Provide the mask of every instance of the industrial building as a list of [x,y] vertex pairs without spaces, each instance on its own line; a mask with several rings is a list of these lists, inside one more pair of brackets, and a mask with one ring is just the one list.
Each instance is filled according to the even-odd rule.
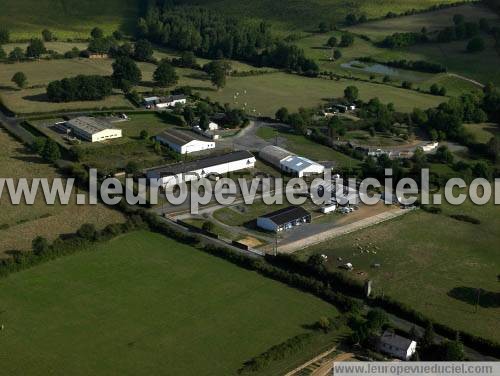
[[324,173],[325,167],[315,162],[303,157],[297,156],[290,156],[281,162],[281,169],[285,172],[290,174],[294,176],[301,177],[309,175],[321,174]]
[[298,156],[296,154],[292,153],[287,150],[277,146],[265,146],[259,153],[259,157],[284,172],[294,176],[301,177],[309,175],[320,174],[324,173],[324,166],[304,157]]
[[71,131],[73,135],[84,140],[92,142],[100,142],[112,139],[121,138],[122,136],[122,130],[113,126],[110,122],[104,119],[84,116],[81,117],[77,117],[70,120],[66,121],[64,125],[66,129]]
[[181,154],[188,154],[205,150],[214,149],[215,147],[215,142],[212,140],[207,139],[207,140],[200,139],[195,137],[194,134],[181,131],[174,129],[168,129],[163,132],[155,137],[156,141],[157,141],[163,145],[170,147],[173,150]]
[[174,164],[151,169],[145,171],[146,175],[148,179],[158,179],[158,184],[164,188],[167,189],[178,183],[192,181],[215,174],[219,175],[223,175],[231,172],[254,168],[256,160],[252,153],[246,151],[236,151],[224,155],[209,157],[189,162]]
[[257,218],[257,226],[264,230],[274,232],[279,232],[288,230],[300,225],[311,222],[311,213],[299,206],[290,206],[265,215]]

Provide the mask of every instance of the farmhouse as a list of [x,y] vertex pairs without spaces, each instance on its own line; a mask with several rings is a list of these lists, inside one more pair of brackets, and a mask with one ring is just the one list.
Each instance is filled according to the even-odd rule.
[[278,232],[291,229],[296,226],[311,222],[311,214],[306,210],[298,206],[289,206],[291,207],[284,208],[257,218],[257,225],[258,227],[267,231]]
[[401,336],[397,335],[390,331],[386,330],[380,339],[379,344],[379,350],[385,353],[402,360],[408,360],[412,357],[416,350],[417,343],[414,341]]
[[214,149],[215,147],[215,142],[210,140],[204,140],[196,138],[192,135],[185,132],[179,131],[174,129],[170,129],[163,132],[155,137],[156,141],[160,142],[161,144],[169,147],[175,151],[181,154],[187,154],[205,150]]
[[172,95],[165,97],[158,97],[156,96],[144,98],[143,102],[146,108],[153,108],[162,109],[171,107],[175,107],[178,104],[185,104],[187,101],[186,96],[182,95]]
[[191,181],[212,175],[223,175],[232,172],[247,169],[254,168],[256,160],[254,156],[249,152],[244,150],[242,151],[237,151],[218,156],[209,157],[189,162],[174,164],[151,169],[145,171],[146,175],[148,179],[159,179],[159,185],[166,189],[173,186],[177,183]]
[[120,138],[122,137],[122,130],[112,126],[111,123],[104,119],[83,116],[81,117],[77,117],[70,120],[65,123],[65,127],[71,131],[76,136],[87,141],[94,142],[99,142],[111,139]]
[[298,156],[282,148],[275,146],[265,146],[259,153],[260,158],[283,171],[289,174],[299,177],[315,174],[320,174],[324,172],[324,166],[321,165],[304,157]]

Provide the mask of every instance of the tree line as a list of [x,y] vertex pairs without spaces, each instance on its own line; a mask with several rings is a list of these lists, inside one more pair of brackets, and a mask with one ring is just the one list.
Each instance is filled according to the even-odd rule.
[[145,38],[155,43],[181,51],[190,51],[201,57],[212,59],[236,59],[246,61],[259,66],[268,66],[295,71],[301,73],[314,74],[318,72],[318,66],[313,60],[305,57],[303,50],[272,36],[269,24],[262,22],[258,24],[254,24],[225,16],[209,9],[199,7],[171,6],[167,4],[150,6],[145,17],[139,19],[137,28],[139,38]]

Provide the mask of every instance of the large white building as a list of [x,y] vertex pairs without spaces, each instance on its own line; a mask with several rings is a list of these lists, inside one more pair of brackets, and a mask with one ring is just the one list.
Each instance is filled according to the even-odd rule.
[[77,137],[90,142],[100,142],[112,139],[121,138],[122,136],[122,130],[113,126],[110,122],[104,119],[83,116],[69,120],[65,123],[65,127],[71,131]]
[[417,343],[414,341],[398,335],[390,331],[386,330],[383,334],[379,341],[379,350],[396,358],[403,360],[410,360],[410,359],[416,351]]
[[149,179],[158,179],[158,184],[166,189],[173,187],[176,183],[186,182],[196,180],[213,175],[224,175],[231,172],[254,168],[256,161],[255,157],[249,151],[236,151],[224,155],[209,157],[189,162],[174,164],[146,170],[146,177]]
[[301,177],[309,175],[322,174],[326,168],[324,166],[306,158],[298,156],[291,156],[281,161],[281,169],[285,172],[298,177]]
[[194,134],[189,133],[173,129],[168,129],[155,137],[155,139],[163,145],[170,147],[173,150],[181,154],[188,154],[205,150],[214,149],[215,147],[215,142],[212,140],[204,140],[194,137]]
[[298,156],[296,154],[292,153],[287,150],[277,146],[265,146],[259,153],[260,158],[287,173],[294,176],[301,177],[309,175],[320,174],[324,172],[325,168],[324,166],[304,157]]

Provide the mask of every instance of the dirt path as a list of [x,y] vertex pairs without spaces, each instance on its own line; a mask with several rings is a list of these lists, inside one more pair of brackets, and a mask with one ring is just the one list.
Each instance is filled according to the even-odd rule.
[[332,374],[332,371],[334,362],[337,362],[346,361],[354,357],[354,353],[342,353],[333,359],[326,362],[320,367],[311,374],[311,376],[328,376]]
[[400,216],[407,213],[411,212],[411,210],[399,209],[394,209],[358,221],[344,226],[329,229],[325,231],[285,244],[279,245],[279,253],[289,253],[312,246],[325,241],[369,227],[386,221]]
[[285,376],[292,376],[296,374],[300,371],[304,369],[326,357],[336,351],[336,346],[330,349],[325,352],[324,352],[307,362],[287,373]]
[[482,88],[484,88],[484,85],[481,83],[477,81],[472,79],[458,74],[452,73],[448,73],[448,76],[453,77],[455,77],[471,83]]

